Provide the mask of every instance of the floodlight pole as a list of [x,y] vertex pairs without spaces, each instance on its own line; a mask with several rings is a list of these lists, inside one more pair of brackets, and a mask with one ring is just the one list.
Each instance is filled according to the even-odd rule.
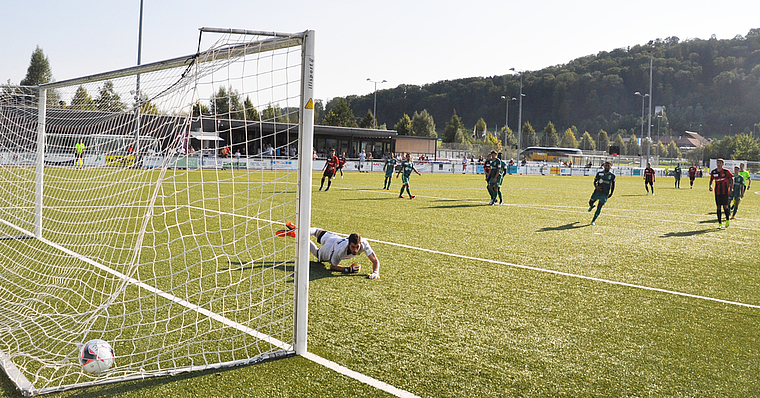
[[[521,144],[522,144],[521,140],[522,132],[522,124],[521,120],[522,116],[522,101],[525,94],[522,93],[523,87],[523,73],[524,72],[520,71],[520,86],[519,101],[518,124],[518,132],[517,155],[519,162]],[[515,71],[514,67],[509,70]]]
[[648,115],[647,138],[647,164],[650,160],[651,136],[651,128],[652,106],[652,88],[653,66],[653,57],[654,47],[650,51],[650,63],[649,86],[649,110]]
[[[139,155],[140,110],[141,105],[140,103],[141,99],[140,84],[140,74],[136,74],[135,106],[135,127],[133,151],[134,163],[133,167],[139,167],[138,159]],[[137,66],[141,66],[141,51],[142,35],[143,13],[143,0],[140,0],[139,18],[138,37],[138,43]]]
[[379,83],[381,84],[387,82],[386,80],[378,81],[374,81],[370,79],[372,78],[367,78],[367,81],[374,83],[374,99],[373,120],[374,124],[373,128],[377,130],[377,114],[376,110],[377,100],[377,84]]
[[[503,144],[506,148],[507,143],[508,131],[509,127],[508,123],[509,117],[509,107],[510,101],[516,101],[516,98],[512,97],[510,100],[509,96],[503,95],[502,94],[501,98],[506,100],[505,124],[505,131]],[[511,152],[511,147],[510,149],[510,154]]]
[[[638,91],[633,94],[639,96],[642,98],[641,122],[641,132],[640,134],[642,138],[643,136],[643,129],[645,120],[644,119],[645,99],[651,95],[647,94],[640,94],[642,93]],[[647,142],[647,163],[649,163],[649,146]],[[651,97],[650,99],[650,108],[651,106]]]

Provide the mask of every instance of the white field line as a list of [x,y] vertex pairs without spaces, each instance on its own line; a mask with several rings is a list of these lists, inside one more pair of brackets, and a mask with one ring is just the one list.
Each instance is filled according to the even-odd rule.
[[[689,225],[702,225],[698,222],[679,220],[666,220],[662,218],[641,217],[640,213],[650,213],[661,215],[664,213],[654,210],[649,210],[617,208],[613,206],[607,205],[603,214],[605,217],[634,218],[641,220],[647,220],[661,222],[675,223]],[[571,206],[547,205],[524,203],[506,203],[505,201],[504,206],[550,210],[560,212],[586,214],[587,207],[581,206]],[[414,198],[422,198],[445,201],[475,203],[480,204],[488,204],[487,200],[462,199],[446,197],[429,196],[422,194],[417,194]],[[385,191],[375,188],[358,188],[336,187],[334,186],[330,189],[336,189],[358,191],[376,192],[388,195],[396,196],[398,192],[390,191]],[[667,214],[673,216],[698,217],[701,215],[696,215],[692,213],[680,213],[668,212]],[[760,231],[760,228],[752,228],[744,226],[738,226],[734,224],[731,228],[753,231]],[[758,221],[760,220],[742,218],[743,221]],[[615,214],[615,212],[629,213],[627,214]]]
[[760,305],[755,305],[703,296],[675,291],[666,289],[650,287],[646,286],[594,277],[548,269],[512,263],[457,254],[422,248],[408,245],[366,238],[369,241],[435,254],[470,260],[502,265],[523,269],[587,280],[621,286],[644,290],[680,296],[738,306],[760,309]]
[[[475,261],[485,262],[546,273],[610,284],[680,296],[726,304],[746,307],[760,309],[760,305],[749,304],[733,301],[686,293],[660,288],[651,287],[629,283],[571,273],[501,261],[445,252],[408,245],[393,242],[389,242],[365,237],[368,241],[430,253]],[[233,216],[243,217],[276,224],[284,224],[282,223],[249,216],[239,215],[212,210],[207,211]]]
[[[137,286],[166,299],[190,309],[233,328],[262,340],[287,351],[293,351],[292,345],[288,344],[256,330],[203,308],[186,300],[180,298],[137,280],[81,255],[44,238],[39,238],[40,241],[69,255],[115,276],[120,279]],[[314,362],[322,365],[336,372],[401,398],[420,398],[413,394],[366,375],[351,370],[343,366],[308,352],[304,357]],[[27,235],[33,235],[32,233],[0,219],[0,222]],[[273,224],[282,224],[276,222],[245,216],[243,217],[269,222]],[[234,214],[210,210],[217,213],[235,216]]]
[[[249,327],[217,314],[197,305],[169,293],[163,291],[108,267],[87,257],[81,255],[56,243],[44,238],[38,238],[39,241],[59,250],[60,251],[106,272],[122,280],[146,290],[157,295],[208,317],[228,326],[267,342],[284,350],[292,351],[292,346],[268,335],[259,332]],[[33,236],[32,233],[0,219],[0,222],[25,234]]]
[[[752,308],[760,309],[760,305],[749,304],[680,292],[666,289],[651,287],[606,279],[593,277],[554,270],[506,262],[463,255],[422,248],[393,242],[389,242],[368,238],[364,238],[370,241],[415,250],[436,254],[476,261],[487,262],[494,264],[498,264],[523,269],[588,280],[639,289],[686,297],[715,302]],[[549,208],[555,210],[570,212],[575,212],[576,207],[568,207],[556,210],[555,206],[525,205],[518,205],[512,204],[512,206],[539,208]],[[445,200],[464,201],[460,199],[444,198],[415,195],[415,197]],[[465,201],[477,203],[485,203],[484,201],[464,200]],[[678,221],[678,222],[691,225],[696,223],[685,221]],[[618,215],[618,217],[632,217],[634,216]],[[660,219],[653,219],[659,221],[663,221]],[[746,229],[756,230],[757,229],[745,228]]]

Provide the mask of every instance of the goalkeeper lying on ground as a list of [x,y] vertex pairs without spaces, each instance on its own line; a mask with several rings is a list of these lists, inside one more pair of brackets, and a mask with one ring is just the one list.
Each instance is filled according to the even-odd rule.
[[[353,233],[346,237],[342,237],[334,233],[324,230],[316,228],[310,228],[310,235],[316,237],[317,242],[322,246],[318,248],[314,241],[310,241],[310,252],[316,257],[319,262],[330,262],[330,270],[348,273],[358,273],[360,270],[360,264],[354,264],[344,267],[339,265],[342,260],[350,259],[355,257],[361,253],[365,253],[372,264],[373,268],[373,272],[367,276],[370,279],[379,279],[379,272],[380,262],[367,241],[362,239],[357,233]],[[286,236],[295,237],[295,232],[296,226],[291,222],[287,222],[286,225],[288,229],[277,231],[277,236]]]

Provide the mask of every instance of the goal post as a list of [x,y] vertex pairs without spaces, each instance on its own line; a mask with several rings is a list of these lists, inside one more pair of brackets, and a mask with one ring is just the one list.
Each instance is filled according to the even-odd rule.
[[[201,27],[196,54],[34,87],[0,86],[0,260],[4,265],[0,278],[0,366],[25,396],[100,384],[248,364],[307,352],[309,243],[314,115],[314,32],[282,33]],[[99,375],[84,374],[79,364],[79,349],[90,339],[104,339],[115,349],[115,364]],[[288,235],[287,221],[297,223],[295,240]]]

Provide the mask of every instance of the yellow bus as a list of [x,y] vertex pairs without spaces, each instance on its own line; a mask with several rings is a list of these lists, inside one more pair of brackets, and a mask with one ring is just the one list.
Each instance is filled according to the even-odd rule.
[[520,157],[528,161],[564,162],[571,162],[580,165],[584,161],[584,156],[581,150],[576,148],[543,147],[529,147],[521,152]]

